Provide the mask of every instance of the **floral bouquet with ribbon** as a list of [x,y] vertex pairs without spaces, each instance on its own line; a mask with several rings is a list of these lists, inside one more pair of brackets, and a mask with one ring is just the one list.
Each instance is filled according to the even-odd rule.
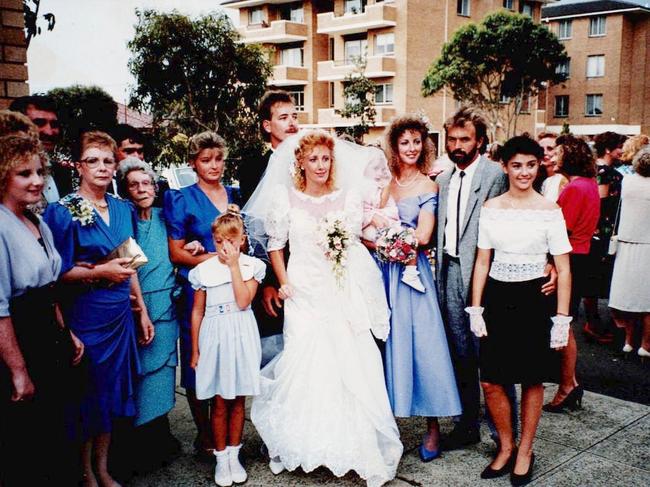
[[332,269],[338,284],[341,284],[347,262],[347,253],[350,240],[350,235],[344,223],[344,218],[343,214],[338,212],[328,214],[321,219],[318,226],[318,245],[323,251],[325,256],[332,264]]
[[376,252],[379,259],[385,262],[394,262],[405,263],[417,257],[418,244],[414,229],[409,227],[393,226],[380,229],[375,243],[376,247]]

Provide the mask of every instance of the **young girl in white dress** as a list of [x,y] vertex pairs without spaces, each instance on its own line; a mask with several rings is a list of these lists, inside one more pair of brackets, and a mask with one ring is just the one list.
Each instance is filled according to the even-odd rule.
[[242,219],[237,205],[229,205],[227,211],[219,216],[211,226],[217,255],[196,266],[189,274],[189,281],[196,291],[191,319],[192,353],[191,366],[196,369],[196,392],[198,400],[213,399],[212,412],[212,431],[216,458],[215,481],[220,487],[247,481],[247,473],[238,460],[245,415],[245,396],[259,395],[261,352],[259,332],[250,304],[265,273],[265,265],[262,260],[240,253],[246,238]]

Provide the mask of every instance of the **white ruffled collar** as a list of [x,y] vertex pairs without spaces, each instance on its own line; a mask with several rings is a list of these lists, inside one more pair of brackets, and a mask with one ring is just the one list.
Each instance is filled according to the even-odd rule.
[[[220,262],[216,255],[196,266],[200,276],[201,285],[207,287],[215,287],[232,281],[231,273],[227,265]],[[248,281],[254,277],[255,267],[255,258],[245,254],[240,254],[239,261],[239,265],[243,280]]]
[[321,196],[312,196],[300,191],[292,186],[291,189],[296,196],[300,199],[304,201],[309,201],[315,203],[321,203],[325,201],[332,201],[336,199],[340,194],[342,190],[340,189],[336,189],[329,193],[325,194]]

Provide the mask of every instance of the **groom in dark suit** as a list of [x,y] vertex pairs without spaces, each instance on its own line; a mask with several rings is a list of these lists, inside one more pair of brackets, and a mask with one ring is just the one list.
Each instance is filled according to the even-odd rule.
[[[270,144],[270,149],[263,154],[243,159],[238,169],[238,175],[242,203],[245,204],[253,193],[263,176],[273,151],[289,136],[298,132],[298,115],[294,101],[290,94],[281,90],[269,91],[263,96],[259,107],[260,129],[263,136]],[[282,333],[283,319],[282,302],[278,296],[278,283],[270,265],[267,269],[266,277],[253,303],[253,309],[259,326],[261,338]]]

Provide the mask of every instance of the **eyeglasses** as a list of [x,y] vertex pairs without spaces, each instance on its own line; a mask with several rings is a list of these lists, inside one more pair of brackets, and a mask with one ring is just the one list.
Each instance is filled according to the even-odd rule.
[[85,163],[89,168],[94,168],[98,167],[100,162],[102,162],[104,166],[108,168],[112,168],[116,166],[117,162],[113,159],[106,158],[102,159],[94,157],[83,159],[79,162]]
[[146,189],[148,189],[154,186],[153,182],[149,180],[143,180],[145,181],[136,182],[132,182],[128,183],[127,187],[129,190],[133,190],[141,188]]

